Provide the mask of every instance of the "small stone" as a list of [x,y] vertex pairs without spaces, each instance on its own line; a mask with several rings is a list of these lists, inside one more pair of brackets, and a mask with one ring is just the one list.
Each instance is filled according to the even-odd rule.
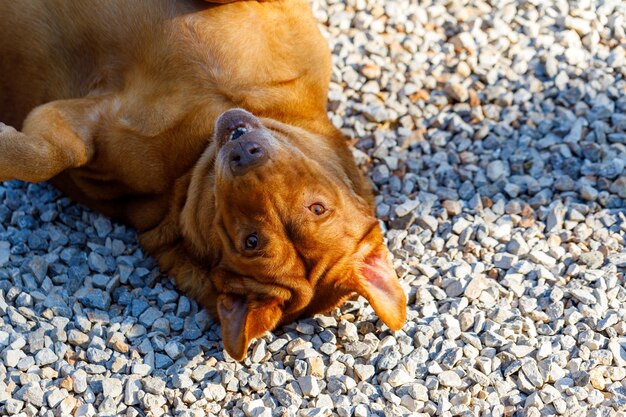
[[67,397],[68,393],[64,390],[60,389],[53,389],[47,396],[47,401],[48,405],[50,408],[54,408],[61,403],[62,400]]
[[487,166],[486,175],[491,181],[495,181],[507,174],[506,166],[501,160],[496,160],[491,162]]
[[315,397],[319,395],[320,391],[317,379],[311,376],[304,376],[299,378],[298,379],[298,383],[300,387],[303,394],[308,397]]
[[302,400],[300,396],[288,390],[281,388],[277,387],[272,389],[271,392],[278,402],[285,407],[292,407],[299,408],[302,403]]
[[387,381],[393,388],[395,388],[411,382],[414,380],[407,372],[401,369],[396,369],[391,372]]
[[493,258],[494,266],[504,269],[509,269],[519,261],[517,256],[506,253],[496,253]]
[[98,237],[103,238],[107,237],[111,232],[113,228],[111,223],[109,219],[104,216],[98,216],[93,223],[97,233]]
[[122,395],[122,381],[118,379],[114,378],[106,378],[102,380],[102,385],[103,395],[106,397],[118,398],[117,397]]
[[451,371],[444,371],[440,373],[437,377],[440,384],[447,387],[454,388],[459,388],[462,384],[462,380],[456,372],[449,370]]
[[107,342],[107,346],[123,354],[129,352],[129,347],[125,340],[124,335],[118,332],[113,332],[109,337]]
[[40,282],[46,277],[49,265],[47,261],[43,257],[39,256],[34,256],[31,260],[28,265],[36,279]]
[[594,388],[599,390],[602,391],[606,388],[606,382],[604,378],[600,369],[596,368],[593,368],[589,373],[589,380],[591,384]]
[[77,405],[77,399],[72,396],[66,396],[61,402],[58,407],[59,412],[61,416],[65,416],[70,415],[72,414]]
[[58,357],[52,350],[48,348],[44,348],[37,352],[35,356],[35,362],[36,362],[38,366],[44,366],[53,363],[58,360]]
[[395,212],[398,217],[403,217],[412,212],[418,207],[420,203],[419,200],[415,199],[416,200],[408,200],[401,204],[395,207]]
[[260,363],[265,357],[267,353],[265,340],[261,339],[256,344],[252,349],[252,353],[250,357],[251,362],[256,363]]
[[318,356],[314,356],[306,359],[308,366],[308,372],[311,376],[319,378],[323,378],[325,374],[326,368],[323,361],[322,357]]
[[454,36],[449,39],[449,41],[454,47],[456,52],[466,51],[473,54],[477,49],[477,45],[472,34],[469,32],[460,32]]
[[148,364],[139,363],[135,363],[132,367],[132,373],[136,375],[142,376],[146,376],[150,374],[152,372],[152,368],[153,367]]
[[263,410],[264,412],[265,406],[261,399],[257,399],[245,402],[244,403],[242,409],[247,417],[258,417]]
[[449,216],[454,216],[460,214],[462,210],[462,206],[460,202],[456,200],[446,200],[441,203],[442,207],[446,210]]
[[68,375],[69,376],[64,377],[59,384],[59,387],[64,389],[68,391],[72,391],[73,389],[73,382],[72,378]]
[[67,336],[68,342],[73,345],[86,347],[88,345],[89,341],[89,337],[85,334],[76,329],[72,329],[68,332]]
[[2,354],[4,361],[5,365],[10,368],[15,368],[21,359],[26,356],[24,352],[18,349],[6,349]]
[[437,230],[438,226],[438,221],[433,216],[427,215],[425,216],[421,216],[417,218],[417,222],[422,228],[427,229],[433,231],[433,232]]
[[596,299],[593,295],[589,290],[582,288],[578,288],[580,289],[574,289],[570,290],[570,294],[576,299],[582,303],[584,304],[591,305],[598,303]]
[[587,184],[584,185],[579,188],[579,191],[581,198],[587,201],[595,201],[598,197],[598,191],[594,188],[591,186]]
[[486,278],[482,275],[478,275],[473,277],[466,287],[465,286],[464,294],[468,299],[473,300],[478,299],[483,291],[487,288],[488,283]]
[[203,394],[208,401],[221,402],[226,396],[226,392],[225,388],[221,385],[217,384],[208,384],[203,391]]
[[20,399],[36,407],[42,407],[44,399],[44,392],[37,383],[31,382],[20,389],[21,396]]
[[369,416],[369,412],[367,406],[364,404],[359,404],[355,406],[354,411],[354,417],[367,417]]
[[366,78],[371,79],[375,79],[379,78],[381,74],[381,70],[380,66],[377,65],[372,63],[368,63],[361,68],[361,72]]
[[91,252],[88,257],[88,264],[90,269],[98,273],[105,273],[108,269],[105,258],[97,252]]
[[166,383],[163,379],[156,377],[147,377],[142,379],[143,389],[147,392],[156,395],[163,395],[166,387]]
[[124,396],[123,400],[125,404],[129,406],[134,405],[138,403],[138,394],[142,388],[142,383],[140,379],[135,377],[130,376],[127,380],[124,392]]
[[74,415],[74,417],[93,417],[96,413],[96,411],[91,403],[83,403],[76,408]]
[[523,255],[529,253],[530,249],[528,245],[524,240],[524,239],[519,236],[513,236],[506,246],[506,251],[514,255]]
[[11,247],[10,242],[4,241],[0,241],[0,267],[4,267],[9,261],[10,257],[10,249]]
[[9,415],[15,415],[19,413],[22,409],[24,406],[24,402],[16,399],[8,399],[5,404],[4,407],[4,411]]
[[530,254],[530,259],[534,262],[538,263],[545,266],[549,268],[554,266],[555,264],[556,266],[556,261],[554,258],[547,254],[543,252],[539,251],[531,251]]
[[95,288],[82,288],[76,293],[76,297],[85,307],[98,309],[103,310],[108,310],[111,301],[109,293]]
[[87,376],[86,372],[82,369],[77,369],[71,376],[73,382],[74,392],[80,394],[86,391],[87,387]]
[[566,212],[566,210],[561,203],[555,205],[549,213],[546,220],[546,233],[551,233],[549,232],[561,230]]
[[356,325],[352,323],[346,321],[342,321],[339,325],[338,330],[338,337],[348,342],[354,342],[359,340],[358,331]]
[[186,374],[178,373],[179,374],[175,374],[172,378],[172,384],[174,388],[185,389],[190,387],[194,384],[190,377]]
[[457,102],[464,102],[468,100],[469,96],[469,92],[467,88],[462,84],[454,82],[450,82],[445,85],[444,91],[448,97]]
[[354,368],[355,373],[361,381],[366,381],[370,379],[375,373],[375,368],[373,365],[363,364],[356,364],[355,363]]
[[543,386],[544,380],[539,371],[537,364],[534,360],[526,360],[522,365],[521,369],[524,373],[528,379],[535,387],[539,388]]
[[180,342],[172,341],[171,341],[166,344],[164,349],[165,351],[172,360],[175,360],[182,356],[184,352],[184,344],[183,346]]
[[163,312],[158,309],[154,307],[150,307],[142,313],[139,317],[139,323],[146,327],[151,327],[155,320],[163,316]]
[[601,252],[597,251],[592,251],[581,254],[578,259],[590,269],[595,269],[599,268],[603,265],[604,261],[604,256]]
[[167,355],[162,354],[160,353],[156,353],[155,356],[155,367],[158,369],[164,369],[168,368],[174,363],[171,358]]

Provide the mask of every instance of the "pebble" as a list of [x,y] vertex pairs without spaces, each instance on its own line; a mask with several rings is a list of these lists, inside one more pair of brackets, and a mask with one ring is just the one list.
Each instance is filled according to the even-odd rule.
[[138,398],[138,394],[142,388],[142,383],[140,379],[135,377],[131,377],[126,381],[123,398],[123,402],[128,406],[130,406],[138,403],[139,399]]
[[84,393],[87,389],[87,376],[86,372],[82,369],[78,369],[71,375],[73,382],[74,392],[79,394]]
[[36,407],[42,407],[44,400],[44,392],[36,382],[31,382],[23,386],[23,388],[19,390],[20,399]]
[[391,386],[395,388],[408,383],[414,381],[414,378],[410,376],[407,372],[401,369],[396,369],[391,372],[387,381]]
[[57,361],[58,357],[50,348],[45,348],[38,351],[35,356],[35,362],[39,367],[43,366],[48,365]]
[[90,308],[94,308],[102,310],[108,309],[111,301],[110,296],[107,292],[94,288],[81,288],[76,294],[77,299],[86,307]]
[[317,384],[317,379],[311,376],[305,376],[298,378],[298,383],[303,395],[307,397],[314,397],[318,396],[320,392],[318,382]]
[[438,379],[439,383],[444,386],[454,388],[458,388],[462,385],[462,381],[458,374],[454,371],[444,371],[438,374]]
[[61,403],[62,400],[67,397],[68,393],[64,390],[54,389],[48,394],[47,399],[48,406],[51,408],[54,408]]
[[354,367],[355,372],[357,376],[358,376],[360,380],[365,381],[369,380],[375,373],[375,367],[371,365],[363,364],[355,364]]
[[468,100],[469,96],[469,92],[467,88],[463,84],[452,82],[445,85],[444,92],[453,100],[457,102],[464,102]]
[[601,267],[604,262],[604,255],[599,251],[589,251],[591,252],[584,253],[580,255],[579,260],[589,268],[594,269]]
[[5,412],[9,415],[15,415],[19,413],[22,409],[24,406],[24,402],[16,399],[8,399],[5,404],[4,409],[5,407]]

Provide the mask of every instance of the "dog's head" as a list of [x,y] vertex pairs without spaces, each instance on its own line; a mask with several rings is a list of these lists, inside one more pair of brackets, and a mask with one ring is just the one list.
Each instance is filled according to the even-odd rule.
[[302,316],[330,310],[355,291],[367,298],[380,318],[392,329],[399,329],[405,320],[406,300],[392,266],[389,252],[383,244],[379,225],[373,214],[371,200],[362,191],[362,179],[343,144],[335,147],[331,141],[298,128],[267,119],[259,119],[244,110],[234,109],[222,114],[216,124],[213,142],[195,168],[183,214],[185,235],[200,255],[211,260],[211,282],[218,295],[215,305],[206,300],[220,318],[224,347],[233,358],[242,359],[245,355],[249,341],[280,324]]

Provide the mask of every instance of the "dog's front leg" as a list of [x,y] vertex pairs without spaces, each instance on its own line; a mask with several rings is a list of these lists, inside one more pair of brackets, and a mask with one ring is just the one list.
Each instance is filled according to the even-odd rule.
[[84,98],[51,102],[33,109],[23,123],[22,131],[18,131],[10,126],[0,123],[0,181],[11,180],[21,180],[31,182],[47,181],[64,170],[84,165],[90,160],[93,153],[93,134],[99,122],[104,100],[99,98]]

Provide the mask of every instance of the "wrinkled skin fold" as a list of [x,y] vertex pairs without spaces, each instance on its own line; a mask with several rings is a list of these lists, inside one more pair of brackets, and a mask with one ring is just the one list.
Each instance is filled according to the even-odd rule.
[[244,358],[250,341],[283,323],[333,309],[354,292],[365,296],[385,325],[395,330],[403,327],[406,298],[398,282],[373,209],[372,189],[355,165],[344,137],[332,126],[325,111],[330,72],[330,55],[305,0],[227,1],[200,2],[196,1],[153,0],[84,2],[76,0],[0,2],[0,122],[0,169],[0,180],[49,181],[79,202],[137,228],[142,246],[157,260],[163,272],[173,275],[178,287],[192,296],[221,322],[224,348],[235,360]]

